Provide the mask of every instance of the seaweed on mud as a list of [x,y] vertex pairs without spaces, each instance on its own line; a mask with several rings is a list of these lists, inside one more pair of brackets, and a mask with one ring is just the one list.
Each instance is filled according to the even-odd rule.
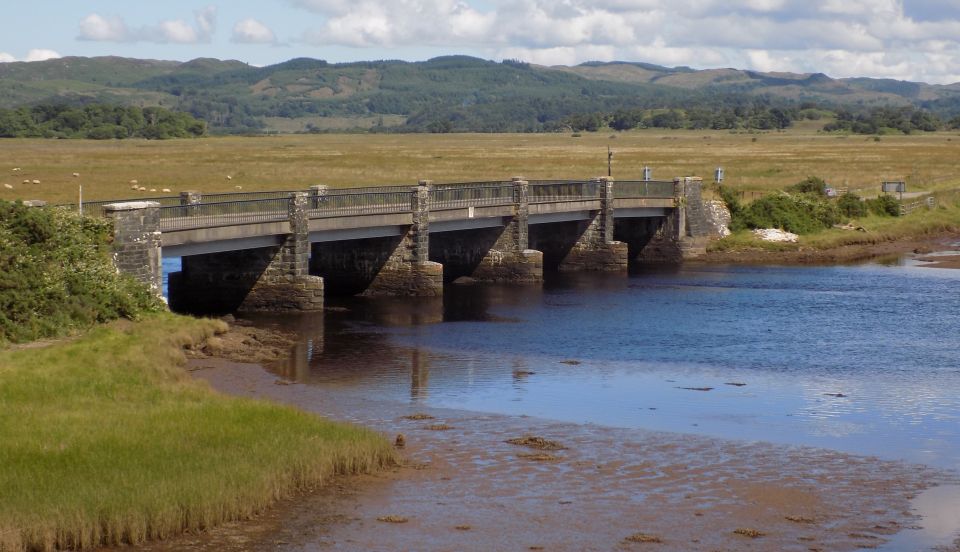
[[557,442],[548,440],[542,437],[529,435],[520,438],[508,439],[505,443],[543,450],[566,450],[566,447]]
[[657,536],[644,533],[636,533],[623,539],[628,542],[641,543],[661,543],[663,542],[661,538]]
[[517,456],[522,459],[541,462],[552,462],[560,459],[556,456],[544,453],[519,453]]
[[416,421],[425,420],[431,420],[436,418],[431,415],[424,413],[414,413],[416,414],[407,415],[402,417],[403,419]]
[[436,424],[430,425],[425,427],[425,429],[433,431],[444,431],[448,430],[453,429],[453,427],[443,423]]
[[814,519],[802,516],[789,515],[784,517],[787,520],[795,523],[799,523],[810,524],[815,523]]
[[404,516],[394,515],[389,515],[385,516],[377,517],[377,521],[388,523],[393,523],[397,524],[406,523],[410,520]]
[[765,533],[755,529],[749,528],[739,528],[735,530],[734,529],[733,533],[739,535],[754,539],[760,537],[765,536]]

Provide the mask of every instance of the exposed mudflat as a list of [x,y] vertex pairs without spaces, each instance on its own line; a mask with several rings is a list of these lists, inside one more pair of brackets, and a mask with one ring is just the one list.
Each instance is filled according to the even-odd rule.
[[718,440],[704,437],[553,422],[534,418],[481,414],[467,411],[420,408],[368,399],[338,397],[335,391],[281,381],[259,366],[206,359],[190,361],[196,375],[223,392],[281,402],[333,418],[357,422],[383,431],[392,440],[401,433],[407,465],[392,472],[337,480],[315,493],[286,500],[257,519],[141,547],[144,551],[191,550],[592,550],[755,550],[842,551],[876,547],[890,536],[919,523],[910,503],[926,487],[950,481],[950,476],[929,468],[810,448]]
[[[956,248],[951,245],[957,243],[960,238],[957,234],[945,234],[923,239],[910,239],[882,242],[874,244],[856,244],[821,250],[808,248],[786,251],[775,251],[755,249],[723,251],[712,251],[697,259],[696,262],[723,264],[833,264],[858,262],[880,257],[896,255],[922,254]],[[955,266],[937,266],[941,268],[955,268]]]

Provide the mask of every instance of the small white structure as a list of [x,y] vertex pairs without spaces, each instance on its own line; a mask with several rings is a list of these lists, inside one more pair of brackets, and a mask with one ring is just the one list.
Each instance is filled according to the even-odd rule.
[[774,242],[795,243],[799,240],[799,235],[778,229],[757,229],[752,231],[755,236],[764,241]]

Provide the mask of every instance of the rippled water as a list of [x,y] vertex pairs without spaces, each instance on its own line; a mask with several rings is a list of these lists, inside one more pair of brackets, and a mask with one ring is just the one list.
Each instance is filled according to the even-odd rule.
[[319,317],[296,319],[304,341],[283,374],[299,381],[392,401],[614,426],[685,432],[719,437],[817,446],[949,468],[960,468],[960,293],[960,270],[869,265],[833,267],[695,267],[621,275],[555,275],[543,286],[453,286],[442,299],[328,300],[337,309]]

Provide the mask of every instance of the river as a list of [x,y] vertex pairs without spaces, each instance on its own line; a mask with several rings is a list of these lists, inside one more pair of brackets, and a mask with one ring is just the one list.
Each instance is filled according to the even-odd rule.
[[[643,269],[626,276],[603,274],[552,274],[542,286],[449,285],[443,299],[328,299],[328,312],[297,328],[303,339],[289,363],[272,369],[287,380],[322,389],[346,402],[368,398],[416,411],[440,409],[542,419],[589,427],[660,431],[737,441],[809,446],[951,470],[960,468],[960,292],[960,270],[923,268],[908,260],[887,264],[817,267],[685,265],[681,268]],[[960,501],[954,488],[933,507],[947,516],[936,539],[908,541],[913,546],[950,540],[960,526]],[[273,316],[262,323],[278,324]]]

